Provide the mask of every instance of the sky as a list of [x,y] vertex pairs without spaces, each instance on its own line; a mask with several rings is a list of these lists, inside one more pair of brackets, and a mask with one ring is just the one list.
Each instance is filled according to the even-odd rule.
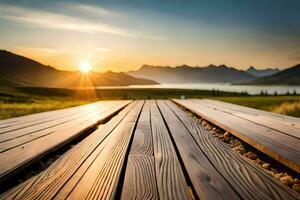
[[67,1],[45,0],[0,0],[0,49],[5,49],[36,60],[44,64],[52,66],[62,70],[78,70],[81,62],[90,62],[93,71],[103,72],[108,70],[117,71],[125,71],[136,70],[143,65],[176,66],[182,65],[201,66],[225,64],[240,69],[247,69],[250,65],[260,69],[268,67],[284,69],[300,62],[300,0],[163,0],[105,0]]

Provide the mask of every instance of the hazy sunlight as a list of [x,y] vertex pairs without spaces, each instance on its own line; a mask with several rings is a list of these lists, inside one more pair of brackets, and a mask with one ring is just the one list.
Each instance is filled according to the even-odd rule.
[[87,61],[81,61],[80,65],[79,68],[80,66],[80,70],[82,73],[86,73],[90,72],[91,68],[91,66],[89,62]]

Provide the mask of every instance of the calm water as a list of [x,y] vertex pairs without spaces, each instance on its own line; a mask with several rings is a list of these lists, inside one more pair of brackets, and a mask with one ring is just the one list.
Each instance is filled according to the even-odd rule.
[[100,88],[168,88],[187,89],[191,89],[212,90],[226,91],[233,92],[247,92],[250,94],[260,94],[262,90],[263,91],[268,93],[269,94],[273,94],[277,91],[277,94],[285,94],[288,92],[293,93],[295,90],[299,95],[300,93],[300,86],[279,86],[281,85],[267,86],[238,85],[222,84],[162,84],[160,85],[155,85],[151,86],[147,85],[135,85],[118,87],[97,87]]

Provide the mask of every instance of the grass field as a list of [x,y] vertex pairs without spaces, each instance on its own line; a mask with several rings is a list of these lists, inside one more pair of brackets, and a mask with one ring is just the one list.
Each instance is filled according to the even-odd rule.
[[300,117],[300,96],[249,96],[245,97],[210,97],[210,98],[227,102],[240,105],[249,107],[262,110],[278,113],[292,116],[296,117]]
[[44,99],[38,100],[38,99],[34,101],[36,102],[26,103],[1,103],[0,108],[1,112],[0,117],[0,119],[5,119],[20,116],[36,113],[41,112],[59,109],[75,106],[85,104],[91,102],[89,101],[77,101],[67,100],[63,101],[57,100],[48,99],[48,100]]
[[259,109],[293,116],[300,117],[300,96],[250,96],[245,94],[241,94],[226,92],[199,90],[171,89],[108,89],[86,90],[57,89],[51,88],[0,88],[0,119],[5,119],[35,113],[80,105],[100,100],[133,99],[156,99],[179,98],[209,98],[216,99],[232,103]]
[[45,94],[32,94],[24,92],[24,91],[12,88],[0,88],[0,119],[4,119],[36,113],[41,112],[59,109],[80,105],[96,101],[96,98],[84,98],[72,97],[71,95],[59,94],[59,90],[58,93],[53,95],[54,94],[49,93],[49,95]]

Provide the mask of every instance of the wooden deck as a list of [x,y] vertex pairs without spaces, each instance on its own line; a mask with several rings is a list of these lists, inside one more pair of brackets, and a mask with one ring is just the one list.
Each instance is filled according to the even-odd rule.
[[194,112],[209,121],[228,131],[252,146],[276,160],[300,173],[300,118],[290,117],[257,110],[223,102],[211,100],[174,100],[179,104]]
[[[91,126],[95,126],[98,122],[114,115],[108,122],[100,126],[82,141],[65,153],[44,171],[1,195],[0,199],[169,199],[300,199],[300,195],[278,181],[234,151],[221,141],[213,136],[199,123],[171,101],[155,100],[145,101],[120,101],[100,102],[84,106],[0,121],[1,151],[1,181],[13,175],[15,171],[20,170],[31,162],[41,157],[66,142],[71,140]],[[279,115],[274,115],[272,119],[276,125],[272,127],[272,132],[279,133],[298,140],[297,136],[298,132],[292,131],[299,128],[297,119],[286,117]],[[212,106],[218,103],[205,100],[206,106],[202,106],[200,101],[193,100],[189,101],[180,100],[176,102],[203,116],[202,112],[213,112],[211,118],[215,116],[215,112],[223,112],[224,116],[228,115],[229,109],[234,109],[236,113],[240,113],[239,107],[224,106],[225,111],[220,111]],[[257,113],[250,109],[240,117],[235,117],[252,123],[259,127],[251,132],[264,130],[269,123],[262,124],[243,119],[247,115],[257,115],[264,119],[269,117],[268,112]],[[219,124],[229,121],[217,118]],[[293,148],[292,144],[283,146],[283,148]],[[298,156],[300,151],[296,150],[293,155]]]
[[0,136],[0,159],[2,164],[0,166],[0,182],[4,180],[18,171],[31,162],[37,159],[44,154],[75,138],[89,128],[93,127],[99,122],[108,118],[129,103],[129,101],[102,101],[104,102],[95,103],[79,107],[37,114],[1,121]]

